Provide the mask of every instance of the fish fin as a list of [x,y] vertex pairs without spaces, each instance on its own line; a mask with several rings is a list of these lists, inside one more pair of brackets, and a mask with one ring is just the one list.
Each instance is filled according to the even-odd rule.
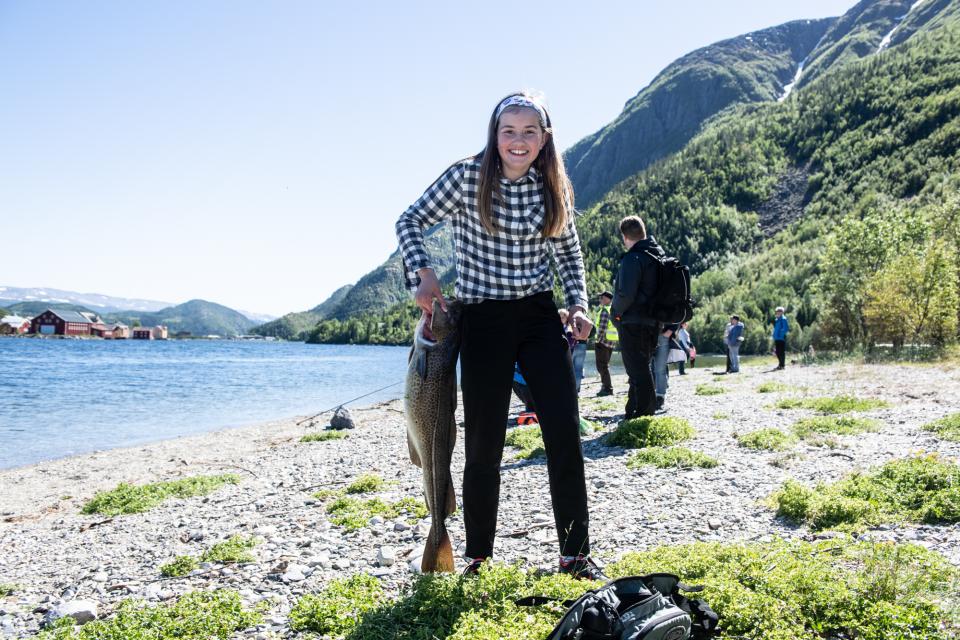
[[418,374],[421,379],[426,379],[427,375],[427,355],[425,351],[420,351],[416,356],[416,369]]
[[423,557],[421,563],[421,572],[426,573],[446,572],[449,573],[454,571],[454,562],[452,544],[448,533],[444,531],[439,543],[435,549],[431,543],[431,539],[429,535],[424,551]]
[[420,458],[419,453],[414,444],[414,443],[408,431],[407,435],[407,439],[409,455],[411,462],[416,466],[422,468],[422,462]]

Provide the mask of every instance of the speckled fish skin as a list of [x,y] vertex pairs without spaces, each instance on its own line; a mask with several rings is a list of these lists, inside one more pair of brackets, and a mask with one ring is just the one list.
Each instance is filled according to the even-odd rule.
[[422,317],[417,325],[409,358],[405,392],[405,407],[409,453],[412,462],[422,469],[425,500],[432,517],[432,522],[424,550],[421,569],[424,573],[452,572],[454,568],[452,546],[444,521],[457,508],[450,468],[456,437],[455,413],[457,401],[456,366],[459,352],[460,338],[459,324],[462,308],[460,301],[452,300],[447,303],[447,312],[443,311],[435,299],[429,329],[425,337],[425,321]]

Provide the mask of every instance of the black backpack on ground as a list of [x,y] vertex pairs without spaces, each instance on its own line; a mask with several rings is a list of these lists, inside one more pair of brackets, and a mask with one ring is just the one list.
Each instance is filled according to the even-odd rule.
[[[684,585],[674,574],[659,573],[642,576],[631,576],[610,581],[598,589],[589,591],[575,601],[564,602],[568,610],[546,640],[707,640],[717,633],[718,615],[702,600],[689,599],[679,592],[697,592],[703,588]],[[535,606],[555,600],[541,596],[531,596],[515,602],[519,606]]]
[[662,324],[677,324],[688,321],[692,318],[694,302],[691,296],[690,277],[689,268],[674,257],[661,256],[649,251],[644,251],[658,267],[658,282],[657,289],[649,305],[650,316]]

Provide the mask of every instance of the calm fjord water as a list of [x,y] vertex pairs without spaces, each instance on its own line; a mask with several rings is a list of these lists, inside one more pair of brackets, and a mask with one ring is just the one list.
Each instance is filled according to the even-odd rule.
[[[101,449],[119,447],[316,412],[405,378],[408,347],[326,345],[280,342],[183,340],[157,341],[0,339],[0,469]],[[362,406],[402,395],[402,383],[348,406]]]

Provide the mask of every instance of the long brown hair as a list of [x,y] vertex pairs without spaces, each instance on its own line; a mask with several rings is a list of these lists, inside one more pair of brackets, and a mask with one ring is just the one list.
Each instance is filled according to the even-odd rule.
[[[546,122],[541,124],[547,139],[533,163],[543,178],[545,219],[542,237],[557,237],[561,235],[573,213],[574,195],[572,184],[567,176],[562,158],[555,148],[552,125],[545,108]],[[494,109],[489,122],[486,147],[476,157],[481,161],[478,204],[481,223],[489,234],[495,234],[497,229],[493,217],[493,203],[501,197],[499,180],[502,176],[500,157],[497,149],[498,133],[498,119],[497,108],[505,100],[513,96],[521,96],[542,105],[537,98],[524,90],[505,96]],[[508,107],[503,112],[509,112],[524,107]]]

